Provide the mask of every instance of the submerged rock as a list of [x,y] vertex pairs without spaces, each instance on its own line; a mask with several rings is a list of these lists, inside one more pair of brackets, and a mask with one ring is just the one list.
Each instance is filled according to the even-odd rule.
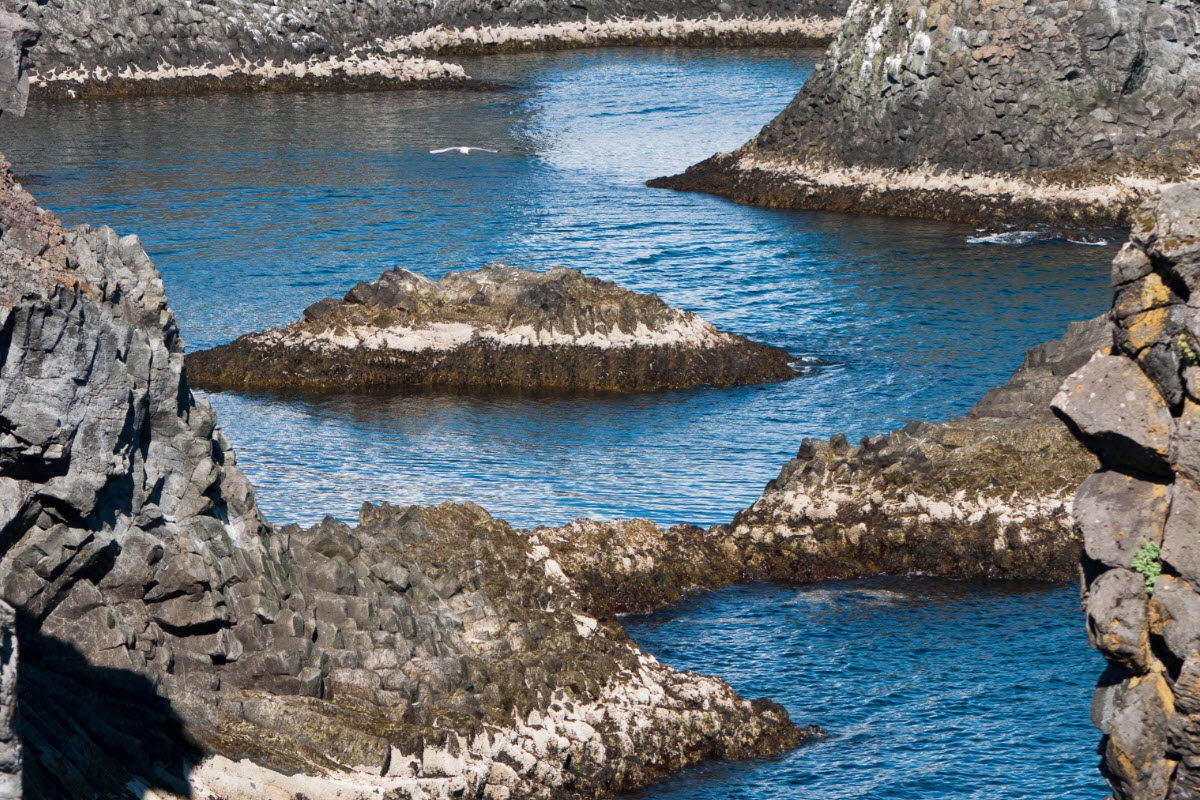
[[[795,728],[782,708],[766,700],[746,702],[721,680],[672,670],[640,651],[601,603],[570,581],[543,549],[471,504],[407,509],[364,506],[356,528],[330,519],[308,530],[275,528],[264,520],[211,407],[193,396],[183,375],[183,347],[158,274],[136,238],[85,226],[66,231],[0,168],[0,598],[15,608],[21,644],[17,731],[24,745],[22,781],[26,798],[137,797],[307,798],[598,797],[641,786],[703,758],[740,758],[778,753],[820,732]],[[11,723],[11,649],[0,648],[0,792],[16,766]]]
[[591,587],[619,612],[643,611],[674,602],[693,587],[713,588],[744,580],[811,581],[909,573],[968,579],[1072,580],[1077,576],[1081,534],[1071,525],[1072,496],[1097,462],[1054,418],[1048,405],[1067,374],[1112,343],[1105,317],[1070,325],[1064,338],[1033,347],[1006,385],[988,392],[966,416],[945,423],[915,422],[898,431],[865,439],[855,448],[840,434],[827,442],[808,439],[753,506],[737,514],[731,523],[705,529],[683,525],[664,530],[645,520],[613,522],[578,521],[560,528],[540,528],[529,533],[536,545],[546,546],[577,584]]
[[787,108],[739,151],[713,157],[679,176],[652,181],[650,185],[717,193],[746,203],[780,207],[828,209],[993,224],[1043,222],[1092,225],[1124,223],[1137,203],[1164,184],[1185,179],[1200,167],[1197,130],[1200,125],[1200,7],[1170,0],[1119,0],[1108,4],[1015,0],[973,4],[947,0],[912,5],[898,0],[855,0],[825,60]]
[[541,274],[497,265],[476,270],[449,273],[437,282],[401,269],[389,271],[376,281],[355,285],[341,301],[325,299],[305,310],[304,319],[286,327],[243,336],[229,344],[190,355],[187,363],[191,382],[203,389],[338,390],[360,390],[375,387],[468,390],[643,391],[704,385],[729,386],[785,380],[796,376],[787,352],[721,331],[695,315],[671,308],[655,295],[638,294],[570,269],[557,268]]
[[1118,800],[1143,800],[1192,797],[1200,786],[1200,488],[1200,439],[1195,432],[1200,414],[1199,325],[1189,297],[1200,289],[1200,183],[1169,189],[1134,215],[1132,236],[1114,262],[1112,274],[1115,297],[1110,317],[1115,346],[1111,355],[1091,361],[1069,377],[1053,406],[1103,465],[1080,489],[1074,508],[1085,537],[1084,584],[1089,638],[1109,662],[1092,703],[1092,718],[1103,734],[1101,768]]

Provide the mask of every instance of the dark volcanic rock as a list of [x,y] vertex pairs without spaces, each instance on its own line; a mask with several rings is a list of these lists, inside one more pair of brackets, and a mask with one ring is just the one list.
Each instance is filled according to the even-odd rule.
[[5,9],[5,3],[0,3],[0,88],[0,112],[6,111],[20,115],[24,113],[29,91],[29,78],[26,70],[28,49],[36,42],[38,35],[36,27],[19,16]]
[[[588,3],[527,0],[428,2],[424,0],[277,0],[269,4],[244,0],[208,0],[199,4],[183,0],[17,0],[20,11],[46,33],[32,54],[39,75],[73,73],[83,78],[88,94],[128,94],[132,88],[97,80],[97,70],[119,76],[131,68],[161,73],[163,67],[199,68],[252,63],[317,63],[355,53],[380,54],[382,44],[393,38],[437,29],[526,29],[587,21],[656,20],[664,16],[689,21],[708,19],[821,18],[832,21],[843,17],[848,0],[598,0]],[[734,35],[671,33],[666,40],[682,44],[711,42],[732,45],[752,43],[823,45],[833,33],[827,25],[816,36],[757,33],[751,24]],[[461,42],[438,34],[440,52],[465,52],[552,47],[575,40],[571,37],[513,35],[507,48],[469,35]],[[182,82],[166,86],[171,91],[212,90],[211,82]],[[663,36],[636,34],[610,37],[613,44],[653,41]]]
[[1131,239],[1113,263],[1114,304],[1110,316],[1115,345],[1112,355],[1089,362],[1070,377],[1053,406],[1105,466],[1080,488],[1075,511],[1085,535],[1085,602],[1090,639],[1109,662],[1093,700],[1093,720],[1102,731],[1102,768],[1118,800],[1154,800],[1193,797],[1200,788],[1200,557],[1200,438],[1196,433],[1200,412],[1200,321],[1191,295],[1200,290],[1200,183],[1171,188],[1135,214]]
[[0,800],[22,800],[21,743],[15,730],[17,691],[18,649],[15,614],[7,604],[0,603]]
[[1200,163],[1197,135],[1200,128],[1200,7],[1164,0],[1119,0],[1109,3],[1002,0],[984,3],[937,0],[923,4],[856,0],[824,61],[790,105],[755,138],[733,154],[714,157],[680,176],[651,183],[671,188],[711,191],[747,203],[800,208],[817,208],[988,223],[1046,221],[1068,224],[1109,224],[1126,220],[1138,201],[1164,182],[1186,178]]
[[[827,442],[808,439],[753,506],[739,513],[731,523],[704,530],[690,525],[661,529],[646,520],[604,523],[580,520],[562,528],[540,528],[530,533],[536,543],[547,547],[577,584],[591,587],[618,611],[641,611],[676,601],[691,587],[713,588],[744,580],[807,581],[911,573],[970,579],[1070,580],[1077,576],[1081,534],[1071,526],[1071,497],[1097,462],[1050,413],[1049,402],[1070,371],[1112,344],[1106,318],[1071,324],[1064,338],[1034,347],[1006,385],[991,391],[965,416],[946,423],[912,422],[902,430],[865,439],[855,448],[841,435]],[[1152,493],[1138,496],[1145,501],[1162,499]]]
[[[165,797],[292,798],[598,797],[645,784],[702,758],[775,754],[818,732],[800,730],[770,701],[745,702],[720,680],[671,670],[639,651],[602,604],[574,585],[545,551],[471,504],[407,509],[363,507],[357,528],[329,520],[309,530],[272,528],[264,519],[208,404],[193,397],[183,377],[183,347],[157,273],[135,237],[119,237],[106,227],[64,230],[0,168],[0,598],[16,608],[21,641],[19,733],[23,742],[25,798],[141,797],[147,787]],[[11,708],[11,650],[0,647],[0,776],[12,775],[14,739],[5,730]]]
[[787,352],[720,331],[693,314],[672,309],[656,296],[637,294],[573,270],[557,268],[542,274],[494,265],[477,270],[447,274],[437,283],[405,270],[391,270],[375,282],[355,285],[341,301],[325,299],[305,310],[304,319],[286,327],[243,336],[232,343],[190,355],[187,362],[191,382],[204,389],[355,390],[377,387],[471,390],[643,391],[704,385],[727,386],[784,380],[795,377]]

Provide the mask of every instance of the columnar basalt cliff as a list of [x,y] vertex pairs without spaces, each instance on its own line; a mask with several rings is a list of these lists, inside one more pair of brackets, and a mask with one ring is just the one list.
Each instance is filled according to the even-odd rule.
[[[24,744],[22,780],[26,798],[140,797],[150,788],[163,797],[292,798],[597,797],[640,786],[705,757],[739,758],[779,752],[817,733],[793,727],[784,710],[769,701],[746,702],[718,679],[673,671],[638,650],[603,604],[573,584],[546,551],[471,504],[409,509],[364,506],[356,528],[329,519],[310,530],[275,529],[265,521],[208,404],[193,397],[183,376],[183,347],[159,277],[135,237],[119,237],[108,228],[64,229],[17,185],[5,166],[0,169],[0,596],[15,609],[21,644],[18,731]],[[0,787],[13,774],[11,636],[0,650]]]
[[706,529],[683,525],[662,529],[645,520],[614,522],[578,521],[562,528],[542,528],[529,532],[535,544],[546,547],[578,585],[594,587],[617,611],[644,611],[676,601],[690,588],[715,588],[743,580],[809,581],[910,573],[969,579],[1073,580],[1077,577],[1081,540],[1071,521],[1072,496],[1097,462],[1050,413],[1049,404],[1067,374],[1112,344],[1106,318],[1071,324],[1064,338],[1034,347],[1006,385],[990,391],[966,416],[945,423],[915,422],[890,434],[866,438],[855,448],[840,434],[827,442],[808,439],[753,506],[737,514],[731,523]]
[[413,52],[467,53],[623,44],[679,44],[823,46],[833,37],[848,0],[691,0],[668,2],[645,0],[600,0],[588,4],[523,0],[482,4],[473,0],[437,4],[423,0],[317,0],[276,0],[269,4],[240,0],[185,1],[17,0],[21,11],[47,34],[33,53],[39,84],[38,97],[77,100],[85,97],[264,89],[374,89],[403,86],[451,86],[464,77],[455,66],[408,58]]
[[1092,703],[1092,718],[1103,734],[1103,770],[1118,800],[1155,800],[1192,797],[1200,790],[1200,461],[1200,349],[1196,297],[1200,297],[1200,183],[1170,189],[1134,216],[1132,237],[1113,264],[1114,303],[1110,313],[1115,345],[1112,354],[1095,358],[1071,376],[1053,405],[1083,443],[1097,453],[1102,467],[1084,482],[1075,501],[1075,516],[1084,541],[1084,582],[1089,638],[1109,662]]
[[390,270],[377,281],[355,285],[342,300],[324,299],[305,310],[304,319],[284,328],[246,335],[230,343],[188,357],[189,378],[201,389],[344,390],[386,387],[398,389],[608,391],[629,392],[708,385],[725,386],[784,380],[797,376],[787,352],[720,331],[695,315],[668,307],[658,296],[637,294],[564,267],[538,273],[495,265],[477,270],[449,273],[436,282],[402,269]]
[[747,203],[781,207],[829,209],[995,224],[1040,221],[1070,224],[1113,224],[1125,221],[1136,204],[1164,184],[1184,179],[1200,166],[1200,7],[1171,0],[1119,0],[1113,3],[1037,0],[936,0],[922,5],[895,0],[855,0],[826,58],[793,102],[755,138],[734,153],[715,156],[677,177],[653,181],[652,185],[713,192]]

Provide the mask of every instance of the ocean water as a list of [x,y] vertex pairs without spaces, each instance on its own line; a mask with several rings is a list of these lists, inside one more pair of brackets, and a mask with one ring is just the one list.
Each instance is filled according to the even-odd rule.
[[[160,270],[188,347],[206,347],[297,318],[305,306],[399,265],[430,276],[498,261],[534,269],[563,264],[659,296],[735,332],[779,346],[821,366],[787,384],[630,397],[540,398],[425,396],[275,398],[225,393],[211,398],[270,519],[310,524],[327,514],[352,520],[363,500],[399,503],[470,499],[519,525],[562,523],[576,517],[647,517],[662,523],[717,524],[750,503],[807,436],[875,434],[915,419],[943,419],[962,412],[1019,365],[1024,350],[1105,309],[1111,246],[1083,246],[1043,236],[982,237],[969,228],[913,221],[755,209],[702,195],[647,189],[643,182],[744,142],[784,106],[807,77],[818,54],[810,51],[720,51],[629,49],[468,59],[468,72],[513,86],[506,91],[192,98],[76,104],[0,119],[0,145],[33,192],[67,222],[102,222],[139,235]],[[429,150],[462,143],[500,148],[499,154],[431,155]]]
[[[162,273],[188,347],[205,347],[296,318],[305,306],[397,265],[431,276],[497,261],[536,269],[563,264],[659,296],[731,330],[787,349],[811,367],[795,381],[767,386],[621,397],[276,396],[223,393],[209,396],[269,519],[310,524],[328,514],[351,520],[364,500],[403,503],[472,500],[519,525],[641,516],[664,522],[716,523],[752,502],[806,436],[876,434],[915,419],[943,419],[962,412],[1017,367],[1025,349],[1106,308],[1111,241],[910,221],[747,208],[717,198],[647,189],[643,182],[744,142],[786,104],[808,75],[819,53],[645,49],[519,55],[465,60],[471,74],[508,83],[505,91],[190,98],[84,103],[0,119],[0,145],[32,192],[69,223],[102,222],[139,235]],[[1087,699],[1100,659],[1087,648],[1074,587],[994,586],[892,579],[804,588],[750,585],[698,596],[661,615],[629,619],[634,637],[670,664],[723,676],[746,694],[780,699],[798,721],[822,724],[832,737],[776,760],[699,767],[638,795],[647,798],[912,798],[1101,798]],[[428,150],[461,143],[499,148],[498,154],[434,156]]]
[[667,611],[626,620],[638,642],[671,666],[721,675],[747,697],[767,696],[783,704],[798,723],[820,725],[830,736],[777,758],[743,763],[708,763],[634,795],[637,800],[934,800],[1099,800],[1109,793],[1097,770],[1099,736],[1087,716],[1092,688],[1104,665],[1098,653],[1088,650],[1082,628],[1077,587],[1000,584],[982,585],[917,578],[881,578],[804,587],[748,585],[695,597]]

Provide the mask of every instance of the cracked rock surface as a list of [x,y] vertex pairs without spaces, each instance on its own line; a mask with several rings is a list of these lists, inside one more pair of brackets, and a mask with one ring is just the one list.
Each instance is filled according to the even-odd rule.
[[1187,178],[1200,163],[1200,11],[1195,4],[1163,0],[1117,0],[1103,4],[1081,0],[933,0],[926,2],[855,0],[825,59],[790,105],[752,140],[733,154],[715,157],[674,178],[659,180],[655,185],[716,192],[747,203],[789,207],[822,208],[993,224],[1043,221],[1067,224],[1109,224],[1126,221],[1137,204],[1163,184]]
[[556,268],[540,274],[499,265],[448,274],[436,282],[402,269],[391,270],[374,282],[357,284],[342,300],[324,299],[305,310],[304,319],[286,327],[244,336],[230,343],[188,357],[189,378],[201,389],[266,389],[284,391],[396,388],[467,390],[645,391],[706,385],[730,386],[790,379],[796,375],[787,352],[721,331],[695,315],[671,308],[655,295],[638,294],[570,269]]
[[1157,800],[1193,797],[1200,788],[1200,440],[1196,433],[1200,412],[1200,361],[1196,344],[1200,325],[1194,294],[1200,289],[1200,183],[1172,188],[1134,214],[1132,236],[1113,263],[1112,276],[1115,297],[1109,317],[1115,345],[1111,355],[1091,361],[1072,375],[1054,401],[1054,408],[1102,464],[1080,489],[1074,507],[1084,538],[1084,597],[1089,637],[1108,662],[1092,702],[1092,719],[1102,733],[1102,769],[1118,800]]

